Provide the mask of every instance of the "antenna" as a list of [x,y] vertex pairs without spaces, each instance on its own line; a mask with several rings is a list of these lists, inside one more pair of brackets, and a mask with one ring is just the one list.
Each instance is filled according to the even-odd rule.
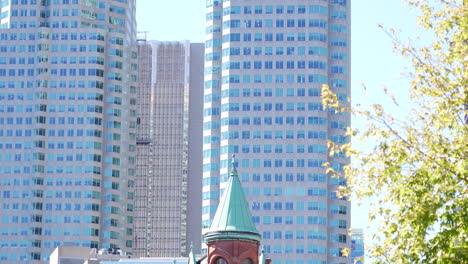
[[151,31],[137,31],[137,41],[147,41],[147,34]]

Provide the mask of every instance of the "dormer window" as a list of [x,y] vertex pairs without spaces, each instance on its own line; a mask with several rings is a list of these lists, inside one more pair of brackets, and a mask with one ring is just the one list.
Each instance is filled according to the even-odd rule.
[[242,264],[253,264],[252,260],[249,258],[245,259],[242,261]]
[[[220,257],[221,258],[217,258],[215,262],[215,264],[228,264],[228,263],[225,259]],[[249,263],[251,264],[251,262]]]

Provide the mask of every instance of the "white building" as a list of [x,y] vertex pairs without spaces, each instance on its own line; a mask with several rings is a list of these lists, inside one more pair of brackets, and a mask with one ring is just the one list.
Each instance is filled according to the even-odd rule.
[[66,246],[59,246],[52,252],[50,259],[49,264],[117,264],[136,264],[140,263],[153,264],[195,264],[193,263],[189,263],[189,257],[166,257],[136,258],[125,254],[127,253],[120,250],[115,250],[101,249],[99,250],[82,247]]
[[136,144],[136,102],[137,82],[135,0],[95,1],[85,0],[1,0],[0,5],[0,212],[0,263],[45,263],[55,247],[65,244],[98,248],[118,248],[131,253],[133,246],[133,215]]
[[347,99],[350,95],[350,0],[257,0],[208,0],[206,8],[206,32],[203,143],[203,227],[209,227],[214,216],[230,167],[229,156],[237,152],[238,166],[242,172],[240,177],[252,211],[254,221],[263,238],[265,253],[269,254],[275,264],[308,264],[347,263],[347,259],[342,256],[341,249],[350,247],[347,232],[350,222],[350,202],[337,197],[336,192],[339,186],[345,184],[345,180],[332,178],[325,173],[324,162],[328,162],[338,171],[350,161],[342,155],[328,156],[327,140],[339,143],[346,142],[345,132],[350,123],[350,114],[336,114],[322,106],[320,94],[322,85],[328,84],[343,103],[348,104]]

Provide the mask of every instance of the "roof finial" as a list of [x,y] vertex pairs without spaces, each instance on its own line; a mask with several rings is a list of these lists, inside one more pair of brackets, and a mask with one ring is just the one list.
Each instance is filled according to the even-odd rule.
[[259,259],[259,264],[266,264],[266,258],[264,250],[264,248],[262,245],[261,253]]
[[236,168],[235,159],[235,154],[232,154],[232,169],[230,175],[231,176],[238,176]]

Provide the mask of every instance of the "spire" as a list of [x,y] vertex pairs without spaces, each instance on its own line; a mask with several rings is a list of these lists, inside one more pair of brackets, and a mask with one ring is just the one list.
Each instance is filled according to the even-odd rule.
[[259,264],[266,264],[266,257],[264,252],[264,248],[262,246],[261,254],[259,258]]
[[254,224],[252,218],[237,172],[233,155],[232,167],[226,188],[218,206],[216,213],[210,228],[204,235],[205,241],[208,242],[216,240],[244,240],[253,241],[259,243],[261,238],[260,234],[256,229]]
[[193,250],[193,241],[190,246],[189,260],[188,264],[196,264],[197,260],[196,262],[196,258]]

